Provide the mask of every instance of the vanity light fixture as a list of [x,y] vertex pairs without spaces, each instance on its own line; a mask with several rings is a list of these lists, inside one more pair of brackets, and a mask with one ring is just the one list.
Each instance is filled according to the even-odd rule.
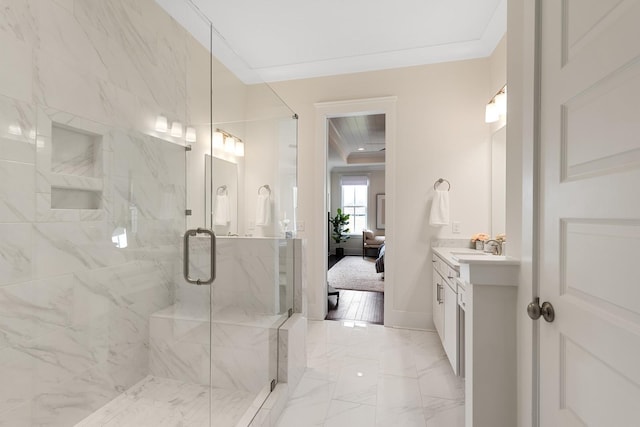
[[196,142],[196,129],[193,127],[188,127],[190,126],[186,127],[185,138],[187,142],[192,142],[192,143]]
[[171,126],[171,131],[170,133],[172,137],[178,138],[182,137],[183,133],[182,125],[180,122],[174,121]]
[[158,115],[156,121],[155,130],[159,132],[163,133],[167,132],[168,128],[168,124],[167,117],[160,115]]
[[238,157],[244,157],[245,153],[245,145],[240,138],[221,129],[217,129],[214,133],[214,147],[219,149],[223,149],[226,153],[232,154]]
[[485,111],[485,123],[492,123],[498,121],[500,117],[506,115],[507,111],[507,97],[506,92],[507,88],[505,84],[494,96],[489,102],[486,106]]

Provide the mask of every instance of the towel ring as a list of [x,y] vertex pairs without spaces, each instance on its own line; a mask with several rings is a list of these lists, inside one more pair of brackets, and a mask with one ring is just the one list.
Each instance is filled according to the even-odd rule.
[[446,182],[448,186],[447,191],[450,191],[451,187],[451,185],[449,181],[445,179],[441,178],[439,178],[434,184],[434,190],[436,190],[441,183]]
[[266,190],[268,195],[272,194],[271,193],[271,190],[269,186],[270,185],[262,185],[262,186],[258,188],[258,192],[259,196],[261,193],[262,195],[261,190],[264,189]]
[[218,195],[223,195],[228,194],[227,187],[226,185],[222,185],[217,188],[216,193]]

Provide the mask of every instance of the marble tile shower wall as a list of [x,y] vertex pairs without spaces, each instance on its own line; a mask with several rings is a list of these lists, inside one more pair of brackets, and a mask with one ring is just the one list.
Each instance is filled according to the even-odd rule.
[[[154,117],[160,113],[186,124],[198,113],[188,105],[204,105],[195,93],[194,72],[190,64],[206,51],[194,41],[151,0],[0,0],[0,44],[4,56],[0,64],[0,379],[0,426],[71,426],[148,374],[149,316],[173,302],[174,259],[179,256],[179,235],[184,229],[184,148],[152,137]],[[98,137],[90,160],[94,168],[87,174],[85,164],[69,154],[56,160],[54,126]],[[71,203],[78,194],[89,194],[97,205],[92,209],[52,209],[52,188],[62,189],[60,203]],[[118,228],[127,229],[128,247],[119,250],[112,243],[112,232]],[[132,206],[138,220],[132,220]]]
[[[181,268],[176,267],[176,302],[178,306],[187,306],[192,317],[208,317],[209,309],[209,297],[211,293],[211,306],[215,322],[232,314],[234,318],[251,316],[276,315],[286,311],[293,305],[294,283],[293,265],[294,261],[293,246],[296,239],[270,238],[217,237],[217,266],[216,279],[211,289],[207,286],[196,286],[189,284],[183,280]],[[195,278],[208,278],[210,274],[210,241],[208,237],[193,237],[190,241],[190,275]]]
[[[210,286],[198,286],[184,282],[180,268],[176,267],[176,304],[152,315],[151,332],[150,370],[152,375],[201,384],[211,383],[212,387],[240,390],[256,393],[267,387],[277,375],[278,329],[288,316],[280,315],[293,305],[294,269],[294,245],[301,243],[295,239],[266,238],[218,237],[217,242],[217,274],[215,282]],[[192,278],[208,278],[210,263],[210,241],[208,237],[192,237],[190,241],[190,274]],[[212,311],[211,322],[209,315],[210,306]]]

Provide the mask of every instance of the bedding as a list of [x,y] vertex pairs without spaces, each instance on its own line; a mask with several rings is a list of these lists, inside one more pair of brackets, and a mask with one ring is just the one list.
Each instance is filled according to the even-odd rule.
[[378,253],[378,257],[375,262],[375,266],[377,274],[378,273],[384,273],[384,262],[385,248],[385,244],[383,244],[380,248]]

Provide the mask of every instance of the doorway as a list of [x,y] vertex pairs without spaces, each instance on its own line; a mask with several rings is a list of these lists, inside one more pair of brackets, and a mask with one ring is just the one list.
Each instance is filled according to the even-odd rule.
[[384,260],[386,232],[385,227],[385,161],[386,147],[385,124],[385,113],[352,113],[326,118],[326,134],[327,160],[325,166],[327,181],[327,265],[326,276],[328,287],[327,320],[348,320],[384,324]]

